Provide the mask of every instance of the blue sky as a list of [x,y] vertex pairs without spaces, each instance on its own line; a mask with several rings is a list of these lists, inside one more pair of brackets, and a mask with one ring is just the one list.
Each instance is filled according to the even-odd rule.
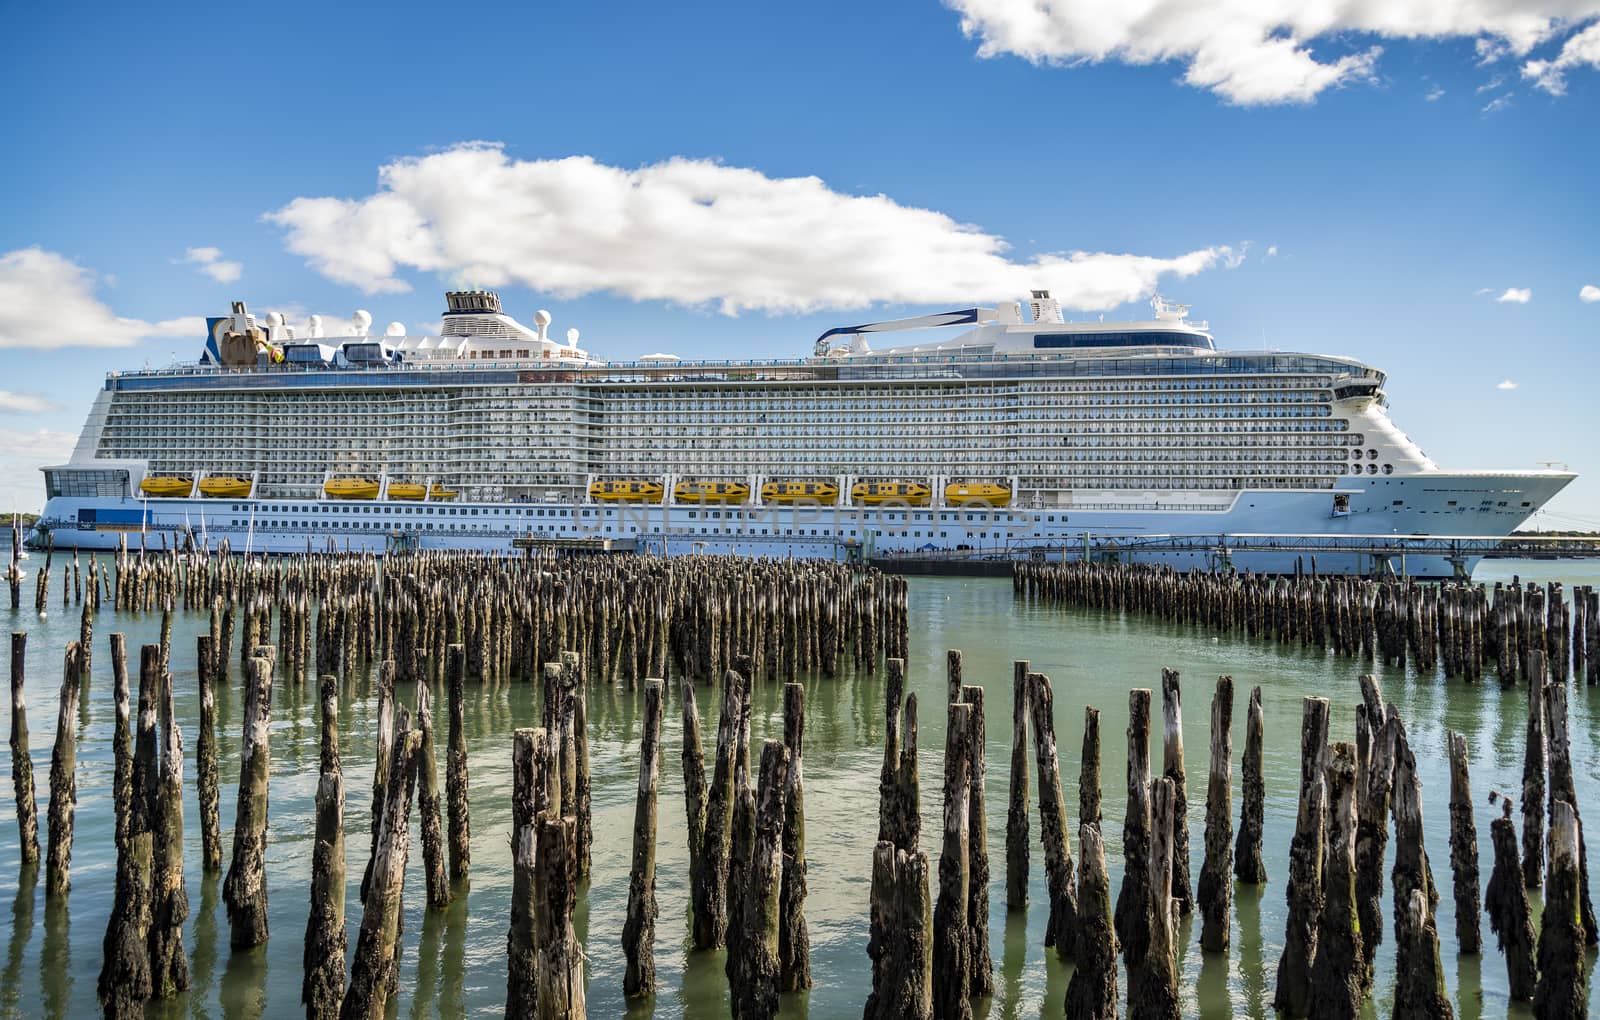
[[254,309],[345,316],[358,307],[421,330],[439,319],[447,286],[494,285],[520,318],[543,306],[599,356],[800,354],[828,326],[1018,297],[1028,285],[1054,286],[1087,316],[1136,317],[1152,288],[1208,317],[1221,345],[1352,354],[1388,370],[1393,417],[1444,468],[1529,467],[1560,460],[1584,475],[1550,507],[1546,526],[1600,525],[1596,353],[1600,274],[1595,167],[1600,156],[1600,1],[1532,0],[1487,16],[1429,0],[1319,7],[1320,22],[1244,22],[1236,4],[1185,0],[1061,3],[1042,16],[1011,0],[828,5],[548,5],[350,10],[326,4],[0,7],[0,136],[8,140],[0,208],[0,506],[37,507],[43,492],[36,465],[66,456],[104,372],[196,356],[195,320],[245,298]]

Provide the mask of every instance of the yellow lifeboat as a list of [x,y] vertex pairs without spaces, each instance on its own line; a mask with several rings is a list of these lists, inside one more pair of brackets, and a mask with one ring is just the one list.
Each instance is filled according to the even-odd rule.
[[334,499],[371,500],[377,497],[379,490],[379,482],[373,478],[346,477],[329,479],[324,485],[324,493]]
[[148,496],[167,498],[189,496],[193,488],[193,480],[190,476],[148,476],[140,482],[140,491]]
[[213,476],[202,479],[199,484],[200,493],[205,497],[218,498],[241,498],[250,496],[252,488],[251,479],[234,476]]
[[439,483],[433,483],[429,490],[429,498],[432,500],[454,500],[458,495],[458,491],[447,489]]
[[820,505],[833,505],[838,501],[839,490],[837,485],[827,482],[801,481],[769,481],[762,485],[760,492],[763,502],[777,504],[814,503]]
[[994,508],[1002,508],[1008,506],[1011,498],[1011,490],[1005,485],[986,483],[969,484],[961,483],[948,485],[945,489],[945,499],[948,504],[957,506],[973,504]]
[[748,484],[735,482],[685,481],[675,484],[673,492],[674,500],[680,503],[709,504],[727,505],[744,503],[748,500],[750,492]]
[[426,486],[419,483],[395,482],[391,481],[388,486],[387,492],[389,499],[400,500],[422,500],[427,492]]
[[851,490],[852,502],[863,505],[899,504],[909,506],[928,506],[933,492],[929,486],[921,483],[896,481],[892,482],[858,482]]
[[665,492],[664,486],[658,482],[635,480],[593,481],[589,487],[589,495],[592,499],[603,502],[640,503],[661,503]]

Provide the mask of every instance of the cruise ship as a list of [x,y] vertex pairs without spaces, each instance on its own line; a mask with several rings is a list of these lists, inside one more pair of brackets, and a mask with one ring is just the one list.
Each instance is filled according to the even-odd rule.
[[[195,363],[107,375],[68,463],[44,468],[47,501],[31,543],[90,549],[191,541],[255,552],[461,548],[507,552],[532,545],[840,558],[907,554],[1058,557],[1105,539],[1163,536],[1499,536],[1513,531],[1574,478],[1568,471],[1452,471],[1439,468],[1387,416],[1384,372],[1349,357],[1219,348],[1207,324],[1158,296],[1146,321],[1069,322],[1046,290],[1020,302],[830,329],[796,357],[771,360],[691,360],[667,353],[610,362],[579,348],[577,329],[552,339],[544,310],[527,325],[505,312],[495,292],[449,292],[438,336],[412,336],[400,322],[377,334],[366,311],[329,336],[315,317],[299,333],[275,313],[260,321],[241,303],[207,322],[211,331]],[[1256,550],[1233,557],[1233,568],[1283,573],[1297,567],[1293,553]],[[1318,556],[1321,572],[1369,572],[1372,557],[1352,552]],[[1412,575],[1456,575],[1472,563],[1418,555],[1406,566]],[[1185,566],[1196,552],[1150,554]]]

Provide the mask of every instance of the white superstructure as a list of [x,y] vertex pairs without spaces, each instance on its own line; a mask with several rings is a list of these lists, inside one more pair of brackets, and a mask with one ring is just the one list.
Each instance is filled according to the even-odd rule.
[[[70,463],[46,469],[48,500],[41,526],[61,545],[109,547],[124,533],[182,530],[241,549],[381,548],[387,543],[509,549],[512,538],[618,538],[669,552],[698,548],[759,554],[1050,549],[1090,535],[1348,534],[1496,535],[1511,532],[1573,478],[1567,471],[1443,472],[1387,418],[1383,372],[1348,358],[1264,351],[1218,351],[1209,328],[1158,297],[1148,321],[1070,323],[1045,290],[1021,303],[844,327],[819,336],[809,359],[693,362],[667,353],[611,363],[548,336],[549,314],[540,310],[531,329],[505,313],[491,291],[452,292],[439,336],[410,336],[399,322],[375,338],[366,312],[352,318],[353,336],[296,336],[276,315],[261,326],[242,305],[212,322],[211,342],[199,364],[107,376]],[[1323,558],[1323,569],[1362,569],[1353,558]],[[1242,566],[1287,570],[1265,554]],[[936,340],[904,334],[942,327]],[[777,499],[801,491],[830,497]]]

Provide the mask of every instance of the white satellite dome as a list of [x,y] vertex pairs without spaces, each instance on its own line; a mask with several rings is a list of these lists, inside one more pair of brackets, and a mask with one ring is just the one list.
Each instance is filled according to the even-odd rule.
[[354,335],[362,336],[366,336],[373,320],[371,314],[367,311],[363,309],[359,309],[352,315],[352,323],[354,330]]
[[406,328],[404,324],[398,321],[391,321],[387,326],[385,332],[388,337],[402,337],[406,335]]
[[580,332],[576,327],[568,329],[566,336],[568,345],[575,346],[580,338]]
[[281,312],[273,311],[268,314],[267,321],[269,327],[275,330],[281,328],[285,323],[285,318]]
[[552,321],[552,315],[546,310],[540,309],[535,312],[533,319],[539,340],[543,341],[547,339],[547,331],[548,327]]
[[310,337],[315,338],[320,338],[324,336],[323,328],[323,320],[321,316],[313,313],[309,318],[308,323],[308,332]]

